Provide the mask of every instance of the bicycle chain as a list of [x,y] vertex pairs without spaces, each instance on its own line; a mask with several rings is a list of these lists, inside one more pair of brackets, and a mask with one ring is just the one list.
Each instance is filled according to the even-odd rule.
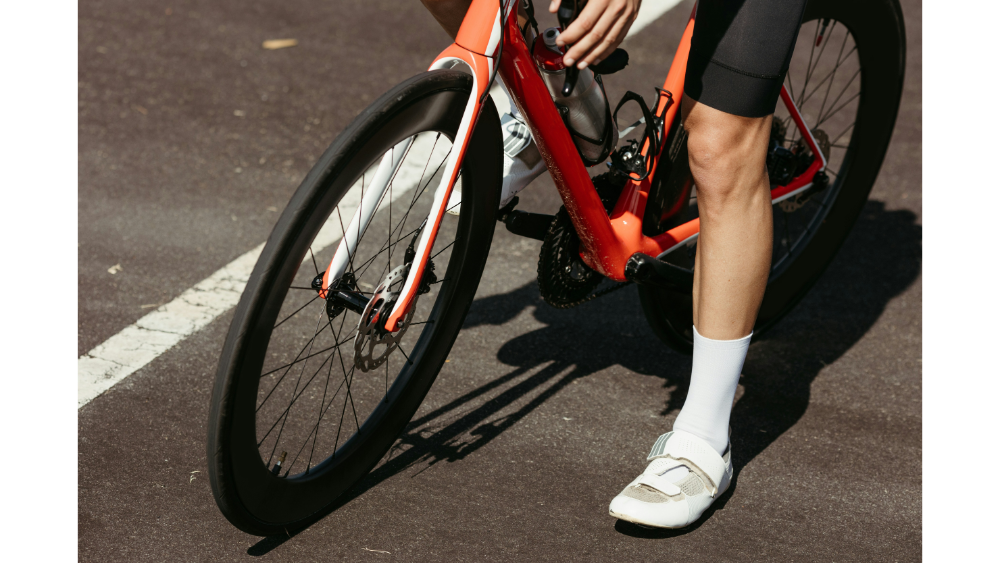
[[[566,309],[574,307],[611,293],[631,284],[631,282],[621,282],[592,294],[604,277],[584,264],[579,255],[579,238],[565,208],[561,207],[549,227],[540,252],[538,266],[538,280],[541,297],[549,305],[559,309]],[[594,185],[609,214],[626,182],[625,177],[614,173],[607,173],[593,178]]]

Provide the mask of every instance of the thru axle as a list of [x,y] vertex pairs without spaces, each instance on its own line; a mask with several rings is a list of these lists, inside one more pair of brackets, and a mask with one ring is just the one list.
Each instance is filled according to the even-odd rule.
[[[327,311],[330,318],[334,318],[346,309],[358,314],[362,314],[370,299],[357,290],[353,275],[346,273],[341,279],[336,282],[326,291]],[[321,273],[312,280],[312,288],[322,295],[323,278],[325,273]]]

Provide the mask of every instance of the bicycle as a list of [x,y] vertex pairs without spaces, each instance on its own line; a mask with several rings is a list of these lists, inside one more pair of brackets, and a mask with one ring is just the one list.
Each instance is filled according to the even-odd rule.
[[[683,352],[691,348],[691,279],[699,225],[678,108],[695,14],[694,10],[655,103],[635,125],[643,134],[617,149],[612,172],[592,178],[537,68],[528,41],[539,34],[533,18],[519,23],[514,0],[474,0],[457,38],[424,72],[393,88],[360,114],[329,147],[292,197],[269,238],[239,302],[220,359],[210,410],[208,450],[210,482],[221,512],[239,529],[257,535],[284,533],[307,525],[334,509],[339,498],[383,458],[423,400],[455,341],[481,278],[497,219],[514,233],[543,240],[538,287],[550,305],[569,308],[634,281],[648,322],[664,343]],[[793,64],[782,90],[768,157],[776,213],[772,269],[754,335],[764,334],[802,298],[832,259],[864,205],[887,150],[899,106],[905,58],[905,35],[898,1],[856,2],[813,0],[807,6]],[[498,212],[502,146],[499,115],[488,92],[499,71],[528,124],[565,205],[554,217],[515,210],[516,200]],[[455,219],[444,209],[453,189],[461,189],[461,211]],[[830,44],[835,64],[816,74]],[[618,284],[597,291],[605,278]]]

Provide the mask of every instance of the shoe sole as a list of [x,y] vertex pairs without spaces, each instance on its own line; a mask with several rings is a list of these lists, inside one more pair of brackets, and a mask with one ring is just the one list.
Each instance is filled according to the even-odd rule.
[[683,526],[664,526],[643,521],[640,519],[634,518],[609,510],[609,515],[616,518],[623,520],[642,527],[656,529],[681,529],[689,526],[692,524],[688,524]]

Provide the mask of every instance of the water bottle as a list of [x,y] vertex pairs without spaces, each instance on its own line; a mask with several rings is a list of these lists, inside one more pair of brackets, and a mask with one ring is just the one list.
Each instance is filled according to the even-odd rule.
[[575,86],[569,96],[562,95],[567,70],[562,61],[563,52],[555,43],[560,32],[558,28],[552,26],[543,32],[540,39],[535,41],[533,55],[542,77],[566,124],[585,164],[590,167],[604,161],[618,143],[618,132],[612,123],[610,111],[603,85],[590,68],[580,70]]

